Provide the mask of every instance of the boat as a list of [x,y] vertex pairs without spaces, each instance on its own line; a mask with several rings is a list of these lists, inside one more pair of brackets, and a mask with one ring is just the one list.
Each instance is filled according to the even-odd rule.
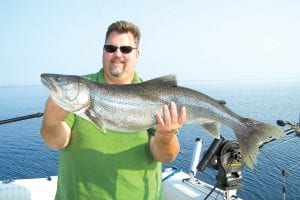
[[[205,153],[201,157],[202,146],[203,140],[200,138],[196,138],[195,141],[193,153],[191,156],[191,163],[188,173],[177,167],[166,168],[162,173],[162,183],[163,193],[165,200],[200,200],[204,199],[231,200],[238,200],[242,199],[237,196],[237,190],[243,187],[241,183],[242,178],[242,172],[244,165],[240,152],[239,146],[237,140],[227,140],[222,137],[219,139],[215,139]],[[57,176],[51,176],[43,178],[9,180],[4,180],[0,181],[0,200],[53,200],[55,197],[57,182]],[[208,167],[218,171],[217,179],[217,185],[212,185],[196,178],[196,173],[204,171]],[[277,120],[277,124],[280,126],[289,126],[289,128],[285,130],[286,136],[293,133],[300,138],[300,115],[298,123],[292,123],[288,121]],[[0,125],[3,124],[29,119],[43,116],[43,113],[36,113],[38,114],[29,115],[0,121]],[[261,148],[266,144],[272,142],[273,140],[261,144]]]
[[0,200],[54,200],[55,195],[56,191],[57,179],[57,175],[52,177],[40,178],[28,179],[6,180],[2,181],[0,184]]

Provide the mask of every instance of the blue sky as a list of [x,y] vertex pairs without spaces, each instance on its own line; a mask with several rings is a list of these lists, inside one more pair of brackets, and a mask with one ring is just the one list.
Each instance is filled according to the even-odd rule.
[[116,20],[128,20],[138,25],[142,31],[141,50],[141,57],[137,67],[138,71],[145,80],[167,74],[176,74],[179,81],[206,80],[221,80],[276,79],[300,79],[300,1],[294,0],[257,0],[241,1],[233,0],[229,1],[219,0],[206,1],[202,0],[187,0],[182,3],[174,3],[174,1],[137,1],[125,0],[121,1],[87,0],[78,1],[74,0],[64,1],[53,0],[37,1],[6,0],[0,2],[0,65],[1,69],[0,80],[0,86],[17,85],[40,84],[40,74],[46,72],[50,73],[73,74],[81,75],[98,71],[101,67],[102,47],[107,26]]

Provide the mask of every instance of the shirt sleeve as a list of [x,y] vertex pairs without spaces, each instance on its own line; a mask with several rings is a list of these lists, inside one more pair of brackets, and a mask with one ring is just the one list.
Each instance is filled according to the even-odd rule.
[[155,128],[151,128],[147,130],[149,136],[155,136],[156,129]]
[[74,113],[69,113],[69,114],[64,120],[70,128],[72,128],[74,124],[75,120],[75,116]]

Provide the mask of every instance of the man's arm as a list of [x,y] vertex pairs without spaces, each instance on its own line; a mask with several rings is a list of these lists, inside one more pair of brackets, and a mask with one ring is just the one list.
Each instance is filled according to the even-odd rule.
[[160,114],[156,116],[157,124],[155,136],[150,136],[150,150],[153,156],[157,161],[164,162],[170,162],[175,159],[179,151],[180,147],[178,139],[176,133],[182,126],[185,121],[186,117],[186,110],[183,106],[178,117],[176,105],[174,102],[171,102],[170,111],[167,105],[163,105],[163,118]]
[[67,146],[69,142],[71,135],[71,128],[63,121],[68,114],[68,112],[67,112],[60,107],[49,97],[47,101],[46,100],[44,115],[42,125],[40,131],[45,143],[50,147],[53,148],[63,148]]

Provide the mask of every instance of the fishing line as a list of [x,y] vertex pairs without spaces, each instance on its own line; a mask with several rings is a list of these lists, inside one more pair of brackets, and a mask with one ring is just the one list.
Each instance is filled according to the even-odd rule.
[[262,152],[266,157],[268,159],[272,162],[274,166],[278,168],[280,171],[281,169],[281,171],[283,178],[283,186],[282,190],[283,194],[283,199],[285,200],[286,198],[286,177],[290,176],[289,175],[288,171],[283,168],[281,168],[277,163],[276,165],[275,161],[270,158],[267,154],[262,151]]
[[[294,137],[292,137],[288,139],[284,141],[283,141],[280,143],[274,144],[276,145],[265,147],[269,150],[272,150],[279,145],[283,145],[284,144],[292,141],[293,139],[294,141]],[[292,168],[295,168],[300,164],[296,163],[290,167],[287,168],[288,171],[292,171],[292,169],[295,170]],[[272,163],[276,165],[274,161],[268,156],[266,155],[268,154],[264,153],[264,151],[260,151],[270,160],[271,160]],[[280,169],[277,165],[277,169],[278,167],[281,171],[283,169]]]
[[278,168],[279,170],[283,170],[282,169],[279,165],[275,163],[275,161],[270,158],[264,151],[261,151],[261,153],[265,155],[267,159],[268,159],[272,162],[274,166]]
[[300,165],[297,163],[288,168],[289,171],[293,171],[294,169],[292,168],[295,168]]
[[276,146],[281,145],[282,145],[293,140],[294,140],[294,138],[290,138],[288,139],[283,141],[279,143],[278,141],[277,145],[275,142],[272,146],[264,147],[270,150],[274,149]]
[[278,143],[277,145],[282,144],[284,144],[293,140],[294,140],[293,136],[294,137],[293,135],[292,138],[286,140],[281,142],[282,143]]
[[[286,185],[286,179],[289,175],[289,171],[290,173],[294,167],[295,169],[298,165],[297,163],[288,168],[283,168],[276,163],[265,151],[261,151],[262,154],[269,160],[270,160],[273,165],[280,170],[283,178],[282,183],[283,184],[282,189],[283,199],[285,200],[286,198],[286,192],[287,194]],[[281,145],[285,145],[295,139],[293,138],[295,137],[289,137],[291,138],[287,138],[287,139],[277,143],[277,144],[271,146],[265,147],[269,150],[275,149],[278,145],[283,146]],[[254,175],[255,173],[257,177],[258,176],[255,172],[254,170]]]
[[[288,139],[284,141],[283,141],[280,143],[274,144],[276,145],[265,147],[269,150],[272,150],[279,145],[280,145],[280,146],[292,141],[293,139],[294,141],[294,137],[292,137]],[[266,155],[268,154],[264,153],[264,151],[261,151],[269,160],[276,165],[274,161],[268,156]],[[295,164],[288,168],[290,172],[291,171],[293,171],[290,169],[294,169],[293,168],[298,166],[298,163]]]

